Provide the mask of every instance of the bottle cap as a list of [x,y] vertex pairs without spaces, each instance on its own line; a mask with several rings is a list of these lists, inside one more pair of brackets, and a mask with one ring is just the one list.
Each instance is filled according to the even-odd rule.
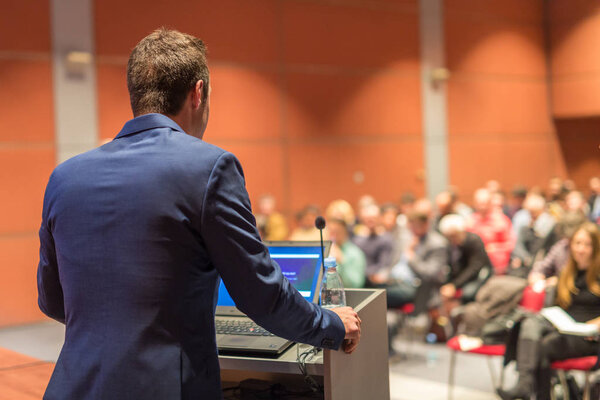
[[324,264],[326,268],[332,267],[336,267],[337,263],[336,258],[334,257],[328,257],[324,259]]

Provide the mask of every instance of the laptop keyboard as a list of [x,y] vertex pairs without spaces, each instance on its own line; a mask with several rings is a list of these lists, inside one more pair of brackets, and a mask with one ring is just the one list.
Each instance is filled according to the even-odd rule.
[[241,335],[256,336],[276,336],[250,320],[242,320],[238,318],[234,318],[232,319],[218,319],[215,321],[216,325],[216,333],[219,334]]

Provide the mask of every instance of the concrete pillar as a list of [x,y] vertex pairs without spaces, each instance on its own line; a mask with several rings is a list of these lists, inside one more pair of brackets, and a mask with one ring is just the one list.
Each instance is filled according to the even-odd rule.
[[449,167],[447,137],[447,121],[446,110],[447,106],[446,91],[446,81],[449,72],[445,69],[443,13],[443,0],[419,0],[420,36],[421,64],[421,82],[423,127],[426,188],[426,194],[431,200],[440,192],[446,189],[449,183]]
[[96,96],[96,76],[94,58],[93,15],[93,0],[51,0],[51,14],[54,104],[56,152],[57,162],[59,163],[71,157],[96,147],[98,142],[98,126]]

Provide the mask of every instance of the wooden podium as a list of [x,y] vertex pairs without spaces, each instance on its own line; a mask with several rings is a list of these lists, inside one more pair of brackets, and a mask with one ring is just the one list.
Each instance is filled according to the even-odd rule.
[[[324,400],[378,399],[390,400],[389,385],[388,344],[386,317],[386,298],[384,289],[346,289],[347,304],[355,309],[362,321],[361,332],[361,342],[353,354],[349,355],[341,351],[324,350],[307,363],[307,373],[324,385]],[[252,378],[281,383],[288,386],[309,388],[303,381],[303,377],[296,361],[298,352],[303,352],[311,347],[306,345],[293,345],[277,359],[228,356],[220,356],[221,375],[224,387]]]

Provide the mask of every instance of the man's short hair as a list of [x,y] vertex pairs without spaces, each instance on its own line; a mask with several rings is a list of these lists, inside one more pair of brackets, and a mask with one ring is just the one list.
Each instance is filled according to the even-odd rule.
[[127,84],[130,96],[130,101],[134,116],[138,116],[148,113],[159,113],[169,115],[177,115],[181,109],[186,97],[197,81],[202,80],[204,84],[203,89],[203,101],[207,99],[209,87],[209,73],[206,57],[206,49],[203,41],[190,35],[173,30],[162,28],[153,32],[141,40],[132,51],[127,66]]
[[466,229],[466,225],[465,221],[463,217],[457,214],[450,214],[443,217],[440,221],[439,228],[441,233],[445,235],[451,234],[455,232],[464,232]]

